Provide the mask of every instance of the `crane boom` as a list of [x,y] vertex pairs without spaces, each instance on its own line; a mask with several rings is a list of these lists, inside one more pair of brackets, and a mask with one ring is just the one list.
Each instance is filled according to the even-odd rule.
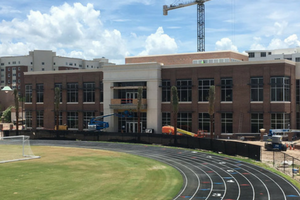
[[163,8],[163,15],[168,15],[168,11],[193,5],[197,4],[197,51],[200,52],[204,52],[205,50],[205,7],[204,3],[211,0],[195,0],[187,3],[171,4],[170,6],[164,5]]

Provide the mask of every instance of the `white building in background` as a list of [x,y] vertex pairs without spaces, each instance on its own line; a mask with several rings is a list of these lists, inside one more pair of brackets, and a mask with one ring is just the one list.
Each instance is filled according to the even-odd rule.
[[102,68],[103,64],[107,64],[109,63],[108,59],[104,58],[104,57],[91,60],[85,60],[78,58],[65,57],[57,56],[55,52],[48,50],[35,50],[29,52],[29,55],[19,56],[10,56],[0,57],[0,89],[7,85],[11,86],[13,88],[18,88],[22,92],[23,88],[22,87],[24,78],[23,77],[24,72],[43,71],[70,70],[87,69],[97,69]]
[[276,60],[290,60],[296,62],[300,62],[300,47],[295,47],[297,48],[280,49],[272,50],[253,50],[245,51],[248,53],[249,57],[249,61],[257,61]]
[[300,47],[295,47],[297,48],[278,49],[274,50],[250,50],[245,52],[247,52],[249,57],[249,61],[261,61],[280,60],[288,60],[296,62],[296,79],[300,79]]

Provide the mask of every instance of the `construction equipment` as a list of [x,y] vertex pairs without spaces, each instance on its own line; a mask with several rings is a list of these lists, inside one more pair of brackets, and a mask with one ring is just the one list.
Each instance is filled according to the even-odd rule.
[[112,116],[123,117],[132,117],[128,111],[125,111],[124,114],[114,113],[109,114],[101,116],[97,116],[97,117],[91,119],[88,125],[88,130],[93,131],[102,131],[100,130],[105,129],[109,127],[109,123],[102,120],[106,117]]
[[163,8],[163,15],[168,15],[168,11],[193,5],[197,4],[197,51],[200,52],[204,52],[205,50],[205,7],[204,3],[210,0],[195,0],[187,3],[171,4],[170,6],[164,5]]
[[[203,138],[204,136],[203,132],[199,132],[196,134],[179,128],[177,128],[177,135],[188,135],[192,137]],[[162,132],[163,134],[174,135],[174,127],[172,126],[167,125],[169,126],[163,126],[162,128]]]
[[286,151],[287,150],[287,146],[282,143],[282,138],[287,132],[291,132],[290,131],[289,129],[270,129],[268,135],[264,135],[263,137],[263,141],[265,141],[265,149],[268,150],[274,151],[275,150],[282,151]]

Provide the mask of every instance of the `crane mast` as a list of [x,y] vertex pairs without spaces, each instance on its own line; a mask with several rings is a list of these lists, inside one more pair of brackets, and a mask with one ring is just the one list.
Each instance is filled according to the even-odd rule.
[[164,5],[163,8],[163,15],[168,15],[168,11],[176,9],[193,5],[197,4],[197,51],[200,52],[204,52],[205,50],[205,7],[204,3],[210,0],[195,0],[187,3],[171,4],[170,6]]

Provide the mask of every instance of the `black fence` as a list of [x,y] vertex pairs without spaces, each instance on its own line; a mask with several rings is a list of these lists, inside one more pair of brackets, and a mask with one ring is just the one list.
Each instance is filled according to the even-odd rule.
[[[218,140],[203,138],[196,138],[188,136],[177,136],[177,143],[175,144],[174,136],[171,135],[143,133],[139,134],[135,133],[121,133],[103,132],[81,131],[64,131],[42,130],[31,131],[27,130],[19,130],[19,135],[28,135],[32,139],[41,139],[64,140],[72,140],[95,141],[125,142],[132,143],[155,144],[167,146],[174,146],[195,149],[200,149],[212,151],[234,156],[238,155],[250,158],[259,161],[261,160],[261,148],[260,146],[239,142],[222,140]],[[14,131],[5,131],[4,136],[11,136],[17,133]]]

